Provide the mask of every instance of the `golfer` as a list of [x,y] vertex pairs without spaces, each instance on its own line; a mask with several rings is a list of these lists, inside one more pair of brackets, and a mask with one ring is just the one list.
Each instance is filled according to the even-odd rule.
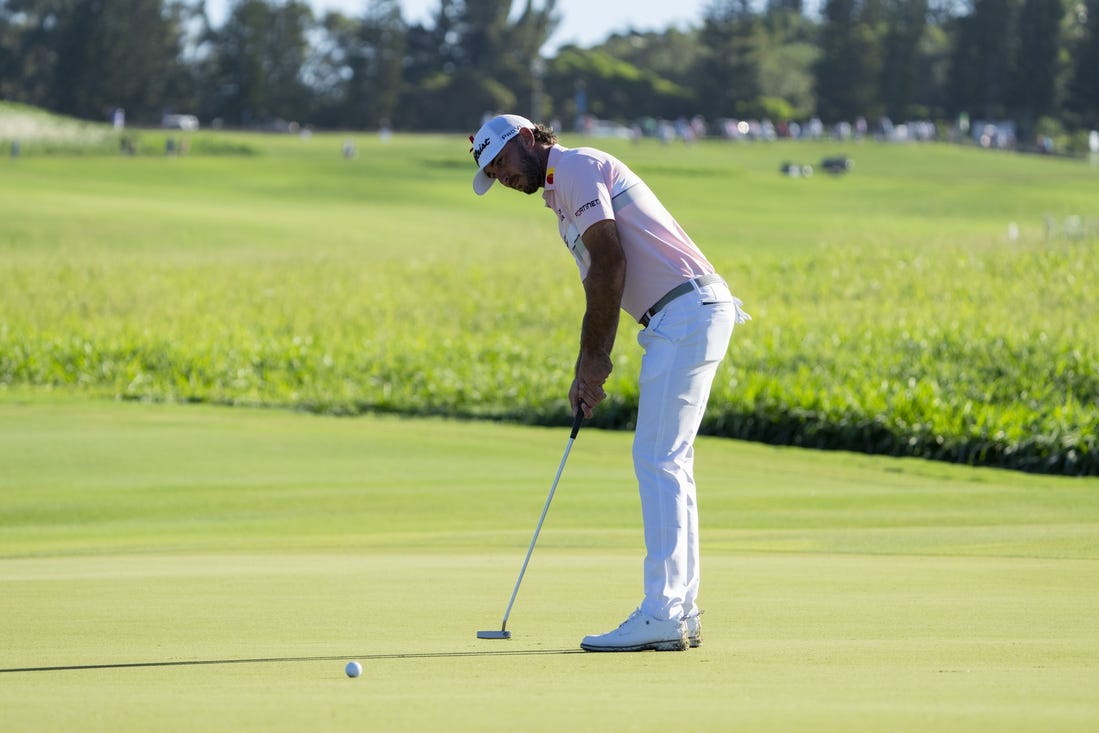
[[583,638],[581,648],[590,651],[682,650],[701,644],[699,593],[699,524],[693,468],[693,448],[717,367],[725,355],[734,325],[750,319],[723,279],[644,182],[618,159],[597,149],[562,147],[551,129],[510,113],[490,119],[471,140],[476,169],[473,190],[483,196],[495,182],[530,195],[543,188],[543,200],[556,217],[560,235],[578,265],[586,297],[575,376],[569,391],[570,405],[588,418],[606,396],[604,384],[612,370],[611,355],[622,309],[643,327],[637,339],[644,350],[639,379],[639,403],[632,458],[640,492],[645,539],[644,596],[640,606],[616,630]]

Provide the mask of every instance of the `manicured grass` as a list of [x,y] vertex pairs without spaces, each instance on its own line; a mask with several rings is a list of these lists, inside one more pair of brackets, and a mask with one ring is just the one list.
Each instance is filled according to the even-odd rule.
[[[0,664],[0,730],[496,730],[1087,731],[1099,721],[1099,642],[1092,617],[1099,604],[1099,482],[703,437],[696,457],[703,512],[705,645],[686,654],[587,655],[576,652],[581,635],[614,627],[639,600],[641,543],[627,432],[581,431],[511,619],[511,642],[476,641],[475,630],[497,627],[567,437],[564,405],[582,301],[575,271],[539,201],[504,191],[476,200],[462,136],[352,137],[358,157],[342,159],[343,136],[288,137],[200,133],[187,157],[41,156],[39,147],[0,161]],[[919,455],[1056,473],[1094,472],[1099,415],[1096,236],[1046,237],[1046,222],[1093,216],[1099,177],[1084,164],[946,147],[815,144],[662,146],[605,141],[647,179],[727,276],[756,319],[738,331],[711,400],[707,431],[768,441]],[[623,323],[603,426],[629,426],[638,356],[633,324]],[[780,161],[811,162],[843,152],[857,162],[851,176],[791,180],[777,175]],[[500,418],[559,427],[522,427],[453,416]],[[144,131],[139,148],[154,153],[164,132]],[[365,663],[362,679],[342,676],[349,658]]]
[[[768,447],[715,438],[700,439],[697,460],[703,512],[705,644],[685,654],[588,655],[575,652],[580,635],[613,627],[640,598],[640,529],[626,433],[581,430],[510,621],[511,642],[477,641],[475,630],[497,627],[568,431],[473,422],[372,416],[352,420],[280,411],[96,402],[11,394],[0,405],[0,624],[0,728],[7,730],[490,730],[760,730],[1090,730],[1098,718],[1099,646],[1091,618],[1099,599],[1099,486],[1095,479],[1061,479],[924,462]],[[352,657],[364,662],[364,677],[349,681],[341,670]]]

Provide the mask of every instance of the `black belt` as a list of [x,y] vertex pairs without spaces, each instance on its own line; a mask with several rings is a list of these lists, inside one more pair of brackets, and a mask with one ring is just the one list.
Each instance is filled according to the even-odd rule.
[[647,327],[651,319],[668,304],[677,298],[695,289],[722,282],[723,278],[717,274],[708,274],[682,283],[671,290],[667,293],[642,315],[639,321],[643,327]]

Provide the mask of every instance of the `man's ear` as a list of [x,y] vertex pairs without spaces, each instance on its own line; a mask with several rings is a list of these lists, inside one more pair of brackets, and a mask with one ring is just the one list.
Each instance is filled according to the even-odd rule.
[[530,149],[532,148],[535,142],[534,132],[529,128],[520,128],[519,133],[520,140],[525,148]]

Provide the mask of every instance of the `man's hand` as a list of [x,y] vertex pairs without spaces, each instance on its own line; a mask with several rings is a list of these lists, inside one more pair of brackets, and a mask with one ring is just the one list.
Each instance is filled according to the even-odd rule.
[[586,419],[593,415],[593,407],[602,402],[607,396],[603,386],[612,369],[612,363],[609,356],[601,359],[597,358],[587,359],[581,358],[577,368],[577,375],[570,389],[569,398],[573,413],[582,408]]
[[580,352],[576,366],[575,378],[569,394],[572,410],[583,409],[585,417],[590,418],[594,407],[607,398],[603,386],[613,367],[610,356],[617,332],[622,294],[625,282],[626,258],[619,241],[615,221],[608,219],[592,225],[581,235],[591,259],[591,264],[584,283],[587,304],[582,326]]

